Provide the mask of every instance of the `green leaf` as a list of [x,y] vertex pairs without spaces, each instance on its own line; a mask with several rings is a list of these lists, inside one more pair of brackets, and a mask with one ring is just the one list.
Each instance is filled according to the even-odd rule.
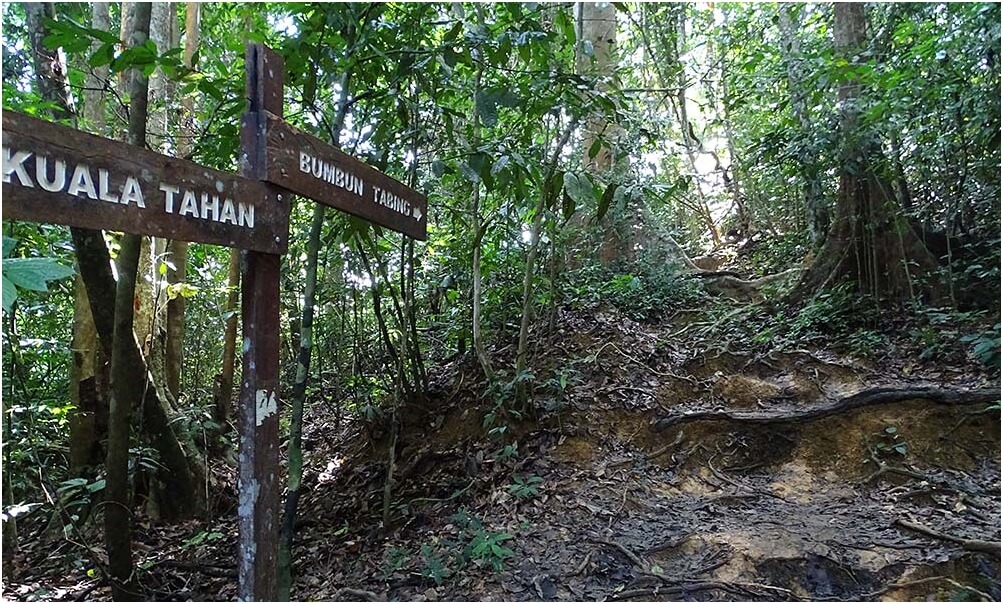
[[14,238],[3,236],[2,249],[2,257],[7,258],[18,240]]
[[594,192],[592,185],[587,175],[569,172],[564,174],[564,190],[578,205],[586,205],[595,201]]
[[92,54],[88,60],[89,66],[94,67],[98,67],[111,64],[115,57],[115,46],[112,44],[104,44]]
[[4,275],[2,278],[2,302],[3,308],[6,312],[10,313],[13,304],[17,298],[17,290],[13,283]]
[[551,177],[544,185],[542,193],[545,207],[550,208],[555,204],[562,185],[565,173],[561,171],[555,171]]
[[569,220],[574,213],[576,207],[575,202],[567,192],[566,187],[562,199],[562,215],[565,220]]
[[609,209],[619,185],[611,183],[605,189],[599,201],[597,212],[597,220],[601,220],[605,216]]
[[602,141],[600,138],[596,138],[590,146],[588,150],[588,156],[590,159],[594,159],[602,149]]
[[19,288],[42,292],[47,291],[46,281],[55,280],[74,275],[74,269],[62,265],[52,258],[14,258],[6,260],[3,264],[3,275]]
[[459,165],[460,171],[471,183],[479,183],[481,179],[479,174],[477,170],[470,166],[468,163],[464,162]]
[[481,119],[484,126],[488,127],[492,127],[497,124],[498,119],[497,106],[497,100],[493,95],[480,93],[475,98],[475,104],[477,112]]
[[494,163],[490,171],[491,175],[496,175],[502,170],[506,167],[510,160],[510,156],[506,155],[501,155]]

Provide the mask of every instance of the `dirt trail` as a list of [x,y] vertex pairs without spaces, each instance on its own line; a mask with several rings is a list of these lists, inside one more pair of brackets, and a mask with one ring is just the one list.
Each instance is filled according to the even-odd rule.
[[[314,490],[313,500],[332,502],[331,513],[346,523],[346,534],[330,553],[332,574],[298,592],[302,598],[332,599],[366,592],[338,592],[347,585],[387,599],[603,600],[607,599],[678,600],[1000,599],[999,554],[979,553],[902,528],[896,521],[915,522],[959,539],[1000,541],[1000,414],[983,403],[940,406],[909,400],[851,411],[799,424],[751,425],[728,421],[695,421],[657,433],[653,425],[667,414],[710,409],[744,411],[808,408],[873,387],[997,388],[991,380],[947,373],[906,376],[822,351],[779,354],[757,359],[727,354],[712,358],[688,358],[666,336],[669,326],[643,326],[602,314],[594,318],[571,317],[562,342],[565,374],[577,376],[558,390],[561,411],[549,414],[536,429],[518,431],[518,456],[503,460],[481,427],[484,409],[459,396],[461,405],[411,419],[405,433],[404,464],[396,485],[401,521],[386,533],[373,524],[381,504],[377,466],[340,477]],[[478,535],[513,535],[498,543],[513,553],[503,559],[470,554]],[[370,495],[360,508],[334,504],[337,493],[354,492],[363,475]],[[359,452],[359,460],[379,455],[378,451]]]
[[[924,400],[901,400],[803,422],[755,424],[726,420],[698,420],[657,429],[660,420],[697,411],[785,413],[809,410],[871,388],[999,389],[998,378],[967,367],[880,366],[820,350],[754,356],[735,354],[692,356],[701,344],[680,339],[678,324],[636,324],[613,312],[562,315],[544,367],[539,367],[538,421],[510,419],[500,439],[487,434],[485,419],[497,400],[486,393],[474,363],[447,365],[435,374],[437,394],[425,407],[405,409],[390,494],[390,526],[382,526],[389,433],[380,425],[339,427],[324,406],[314,406],[306,423],[306,487],[295,550],[297,600],[855,600],[1000,600],[1000,412],[984,401],[940,406]],[[143,526],[136,540],[143,584],[160,599],[234,599],[235,526],[229,517],[209,525]],[[37,589],[28,581],[6,585],[5,597],[63,599],[86,592],[88,599],[107,599],[106,589],[61,562],[42,583],[62,576],[60,586]],[[915,531],[920,524],[949,540]]]

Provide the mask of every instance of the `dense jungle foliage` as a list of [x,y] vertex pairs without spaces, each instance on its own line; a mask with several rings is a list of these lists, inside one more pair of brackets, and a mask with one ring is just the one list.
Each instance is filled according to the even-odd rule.
[[[762,355],[826,347],[867,360],[901,358],[979,367],[998,376],[1000,360],[1000,5],[993,3],[744,4],[740,3],[154,3],[145,36],[135,38],[136,7],[127,3],[3,3],[3,107],[231,172],[239,172],[240,119],[245,110],[245,45],[264,42],[285,60],[284,120],[428,195],[428,241],[417,241],[302,198],[292,204],[289,251],[282,257],[280,377],[283,478],[297,498],[303,473],[303,418],[322,411],[342,426],[362,426],[373,447],[395,451],[396,435],[414,405],[433,406],[454,387],[441,381],[442,367],[465,362],[486,410],[480,428],[501,447],[513,446],[516,431],[561,411],[580,369],[549,361],[577,336],[563,318],[612,312],[644,326],[699,312],[694,347]],[[3,220],[3,502],[5,567],[15,551],[54,536],[75,543],[77,560],[91,559],[101,543],[109,450],[109,404],[117,382],[96,308],[123,312],[113,297],[102,301],[76,263],[101,262],[68,227]],[[238,259],[231,249],[107,233],[89,242],[116,262],[137,253],[134,332],[154,401],[128,400],[126,498],[132,524],[235,515],[236,397],[240,387]],[[507,556],[499,534],[481,532],[477,556],[500,567]],[[149,79],[145,135],[135,141],[136,81]],[[536,486],[519,478],[511,492],[534,496]],[[390,479],[381,518],[392,525]],[[128,262],[113,269],[121,289]],[[13,178],[5,146],[4,183]]]

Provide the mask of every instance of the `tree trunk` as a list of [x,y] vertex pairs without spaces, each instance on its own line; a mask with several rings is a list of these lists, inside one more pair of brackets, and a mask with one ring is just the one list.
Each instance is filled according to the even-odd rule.
[[[814,135],[814,127],[808,115],[806,92],[804,86],[807,76],[804,70],[799,37],[800,19],[792,20],[791,11],[798,11],[799,16],[802,9],[801,4],[778,5],[781,40],[781,52],[786,68],[788,93],[792,110],[800,128],[800,135],[805,141]],[[808,148],[799,161],[803,190],[805,212],[807,217],[809,234],[813,249],[819,249],[826,239],[830,226],[829,208],[822,186],[822,170],[817,152]]]
[[239,315],[237,309],[240,298],[240,261],[239,250],[231,249],[230,254],[228,272],[228,293],[225,312],[230,314],[226,317],[222,363],[220,373],[217,379],[217,387],[214,391],[213,418],[223,429],[230,416],[236,359],[236,339]]
[[[476,355],[486,379],[490,382],[494,377],[493,366],[484,346],[482,330],[482,277],[481,262],[483,237],[487,229],[487,223],[482,220],[480,204],[481,198],[481,182],[474,182],[472,193],[472,251],[471,262],[472,284],[472,342]],[[473,111],[472,128],[471,153],[479,146],[481,135],[481,120],[475,104]],[[481,84],[483,76],[483,62],[479,60],[475,78],[474,95],[476,100],[482,93]],[[483,26],[483,6],[476,6],[478,24]],[[483,52],[478,48],[477,53]]]
[[[851,79],[840,85],[837,98],[840,109],[841,170],[833,228],[815,261],[792,292],[793,299],[803,299],[822,289],[840,282],[851,282],[859,293],[896,302],[925,296],[933,301],[939,301],[942,293],[934,271],[938,264],[903,218],[891,186],[880,177],[874,167],[882,164],[880,147],[875,138],[860,125],[858,104],[862,93],[859,81]],[[865,4],[836,3],[834,10],[834,44],[837,55],[852,64],[859,61],[867,42]],[[916,279],[920,274],[925,278],[922,286]]]
[[540,242],[540,233],[547,200],[546,187],[556,173],[562,150],[579,122],[573,119],[566,128],[554,149],[545,173],[539,184],[540,188],[539,199],[531,230],[531,234],[524,275],[522,297],[522,312],[516,352],[516,368],[517,398],[525,411],[529,403],[529,392],[522,376],[527,367],[528,355],[528,333],[533,311],[533,282]]
[[[131,522],[131,502],[128,466],[132,406],[142,400],[145,389],[150,387],[145,371],[140,373],[130,352],[136,345],[133,326],[135,311],[135,288],[141,245],[141,235],[125,234],[122,239],[118,262],[119,278],[115,298],[111,358],[111,387],[105,497],[105,539],[108,558],[108,568],[115,600],[131,600],[138,595],[132,579]],[[125,75],[126,88],[130,101],[128,141],[132,145],[145,146],[146,130],[148,81],[139,69],[129,69]],[[123,29],[128,48],[140,45],[148,39],[151,5],[139,3],[123,4]]]
[[[613,56],[616,36],[616,9],[612,3],[580,2],[575,5],[578,28],[578,43],[576,47],[576,72],[599,79],[597,90],[606,93],[610,88],[609,79],[613,77],[616,63]],[[607,172],[613,167],[613,153],[606,141],[612,138],[616,127],[610,124],[602,114],[594,113],[587,121],[583,130],[583,161],[585,170],[591,173],[600,174]],[[594,152],[590,152],[597,139],[601,141]]]
[[[181,295],[169,296],[167,304],[165,356],[165,374],[167,387],[175,399],[179,398],[181,390],[181,374],[183,362],[183,349],[185,326],[185,316],[186,298]],[[179,157],[187,157],[191,155],[196,130],[195,101],[193,95],[186,95],[181,101],[181,129],[177,147]],[[186,5],[185,38],[183,64],[189,68],[194,68],[194,57],[199,45],[201,4],[189,1]],[[171,261],[166,275],[168,287],[186,282],[187,275],[188,242],[172,240],[168,246],[168,256]]]
[[[73,354],[70,390],[75,409],[69,420],[70,430],[70,471],[78,472],[85,467],[99,465],[104,456],[100,442],[106,437],[107,423],[107,359],[101,350],[83,279],[78,273],[74,283],[74,309],[71,347]],[[109,70],[107,66],[93,67],[86,77],[84,97],[84,126],[98,135],[106,135],[104,87],[107,83]],[[110,31],[110,18],[107,3],[93,3],[91,27],[101,31]],[[92,51],[101,45],[96,40],[92,45]]]
[[699,202],[697,214],[706,227],[715,248],[720,247],[721,241],[719,233],[710,211],[701,181],[700,174],[696,164],[697,154],[702,150],[700,141],[696,138],[692,123],[689,118],[686,94],[689,83],[686,77],[685,64],[682,57],[685,41],[686,8],[684,4],[678,11],[678,18],[674,43],[673,58],[677,75],[676,86],[676,109],[682,140]]
[[[307,386],[309,381],[313,342],[313,327],[315,315],[318,260],[326,206],[315,202],[307,241],[303,305],[300,326],[300,337],[295,378],[291,392],[291,413],[288,452],[287,494],[279,544],[277,597],[282,601],[289,601],[292,582],[292,549],[295,533],[295,523],[300,495],[303,470],[302,427]],[[340,148],[339,139],[349,107],[347,103],[350,77],[350,71],[343,76],[337,107],[338,112],[331,129],[332,145]],[[307,98],[303,104],[311,106],[314,99]]]

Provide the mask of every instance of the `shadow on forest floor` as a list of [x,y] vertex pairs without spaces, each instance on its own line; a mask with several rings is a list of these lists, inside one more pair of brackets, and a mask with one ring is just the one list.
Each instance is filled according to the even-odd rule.
[[[405,410],[391,494],[390,526],[382,526],[388,436],[356,424],[340,430],[324,405],[316,405],[306,423],[307,471],[296,549],[295,600],[852,600],[1000,600],[1000,419],[998,406],[964,402],[946,405],[910,398],[812,419],[751,424],[740,420],[697,419],[653,430],[659,420],[697,411],[720,410],[784,416],[874,388],[997,389],[999,379],[972,367],[923,366],[906,360],[869,363],[817,349],[755,356],[726,353],[712,358],[691,355],[675,324],[637,324],[610,310],[595,313],[563,313],[543,361],[555,379],[537,395],[539,422],[511,422],[503,439],[491,438],[482,425],[494,402],[478,395],[485,389],[475,364],[457,362],[437,369],[438,396],[422,407]],[[212,523],[139,527],[136,552],[145,562],[141,578],[155,599],[234,599],[234,521],[228,517]],[[68,572],[58,541],[47,565],[22,559],[21,570],[3,591],[6,598],[108,598],[107,590],[86,577],[86,564]]]

